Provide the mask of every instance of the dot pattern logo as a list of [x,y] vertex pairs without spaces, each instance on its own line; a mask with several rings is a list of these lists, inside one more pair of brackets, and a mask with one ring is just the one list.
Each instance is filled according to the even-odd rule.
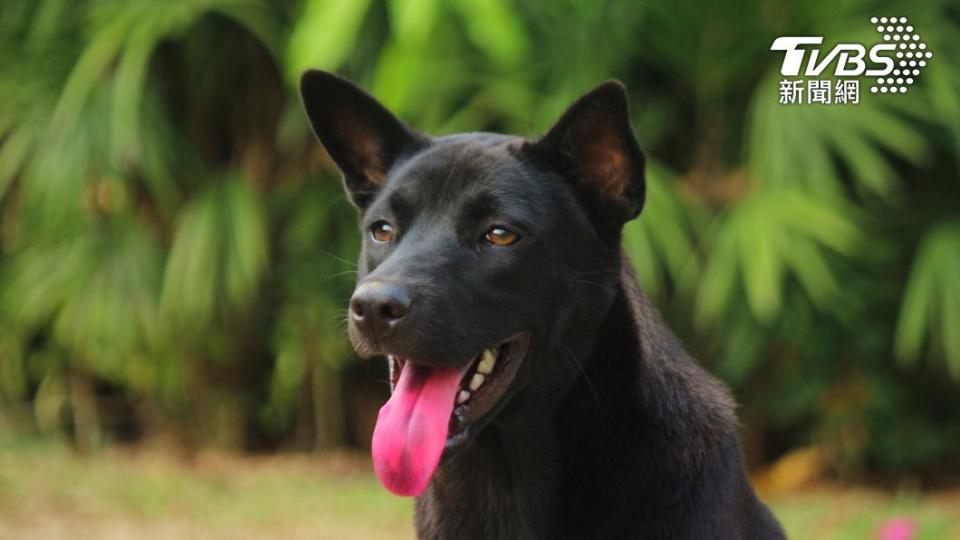
[[933,57],[933,52],[929,50],[927,43],[923,41],[920,34],[909,21],[905,15],[898,17],[871,17],[870,22],[876,26],[876,31],[881,34],[884,42],[893,43],[896,47],[896,63],[892,72],[886,77],[877,77],[870,89],[870,93],[907,93],[927,64],[927,60]]

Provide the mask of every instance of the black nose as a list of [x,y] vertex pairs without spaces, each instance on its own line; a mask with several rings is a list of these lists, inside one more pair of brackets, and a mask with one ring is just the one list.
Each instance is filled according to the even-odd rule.
[[404,289],[398,286],[378,281],[373,281],[362,284],[355,290],[350,303],[350,316],[354,323],[362,330],[366,332],[374,332],[376,336],[383,337],[391,330],[407,315],[411,303],[410,298]]

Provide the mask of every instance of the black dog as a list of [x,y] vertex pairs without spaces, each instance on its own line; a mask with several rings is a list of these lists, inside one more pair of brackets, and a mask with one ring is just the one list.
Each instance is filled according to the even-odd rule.
[[385,486],[398,494],[417,495],[416,527],[421,538],[453,539],[586,538],[782,539],[781,528],[747,483],[735,430],[734,406],[724,386],[701,369],[685,352],[639,289],[620,247],[621,227],[640,213],[645,197],[644,159],[629,125],[626,96],[620,83],[606,82],[575,102],[547,134],[538,140],[484,133],[431,137],[412,131],[361,89],[331,74],[311,70],[302,77],[301,94],[314,131],[344,174],[348,195],[361,212],[364,237],[357,286],[350,304],[349,336],[360,356],[386,355],[391,368],[393,396],[380,412],[373,442],[374,467]]

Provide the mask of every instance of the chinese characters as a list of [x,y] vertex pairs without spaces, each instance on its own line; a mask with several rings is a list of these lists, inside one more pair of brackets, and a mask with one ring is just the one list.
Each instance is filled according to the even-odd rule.
[[851,79],[839,79],[835,81],[828,79],[802,80],[793,80],[785,79],[780,81],[779,88],[779,103],[784,105],[791,104],[820,104],[824,105],[839,104],[859,104],[859,80]]

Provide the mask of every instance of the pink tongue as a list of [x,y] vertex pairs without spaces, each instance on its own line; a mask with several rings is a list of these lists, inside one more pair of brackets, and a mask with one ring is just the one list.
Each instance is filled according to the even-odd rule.
[[439,462],[447,438],[449,423],[456,395],[463,372],[453,368],[430,368],[407,362],[402,370],[400,377],[390,399],[380,410],[372,441],[372,452],[374,468],[379,479],[387,489],[398,495],[418,496],[425,490]]

